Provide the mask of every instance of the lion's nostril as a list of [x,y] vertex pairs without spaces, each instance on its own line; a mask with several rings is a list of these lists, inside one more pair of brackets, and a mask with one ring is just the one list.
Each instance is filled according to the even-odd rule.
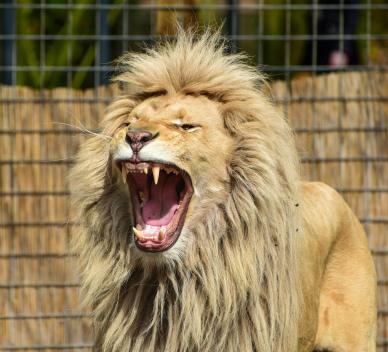
[[145,143],[151,139],[147,137],[142,137],[140,140],[140,142],[144,144]]

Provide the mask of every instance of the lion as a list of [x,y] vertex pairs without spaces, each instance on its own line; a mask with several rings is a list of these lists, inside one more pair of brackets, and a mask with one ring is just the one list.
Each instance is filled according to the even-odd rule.
[[110,106],[101,124],[101,132],[93,136],[82,145],[70,175],[72,205],[79,227],[75,242],[79,257],[84,302],[92,309],[96,351],[232,352],[237,351],[275,352],[312,351],[375,351],[376,323],[376,274],[364,231],[357,218],[337,192],[323,183],[300,181],[299,163],[292,131],[282,114],[263,93],[264,77],[247,63],[244,54],[227,54],[227,43],[217,34],[180,31],[175,41],[161,42],[141,53],[127,53],[119,59],[121,70],[114,79],[121,86],[121,94]]

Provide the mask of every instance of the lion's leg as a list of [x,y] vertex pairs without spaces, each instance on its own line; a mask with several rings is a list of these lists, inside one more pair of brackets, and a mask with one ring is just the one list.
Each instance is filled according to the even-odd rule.
[[[360,352],[371,352],[375,351],[375,319],[371,316],[370,312],[374,303],[370,296],[374,294],[371,286],[372,293],[362,292],[352,292],[353,289],[347,290],[342,287],[340,282],[341,278],[339,276],[337,288],[326,288],[322,291],[320,299],[319,319],[316,346],[321,349],[338,352],[345,352],[349,351]],[[357,283],[353,285],[363,284],[361,280]],[[336,282],[331,282],[330,285],[334,286]],[[342,277],[343,281],[346,278]]]
[[365,235],[361,226],[351,213],[342,233],[331,250],[325,272],[320,295],[318,331],[316,341],[316,349],[325,350],[340,352],[372,352],[376,350],[376,281],[372,258],[366,244]]

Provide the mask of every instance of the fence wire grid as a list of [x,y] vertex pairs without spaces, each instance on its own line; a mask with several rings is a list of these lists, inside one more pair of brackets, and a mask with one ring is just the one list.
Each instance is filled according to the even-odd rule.
[[[108,83],[114,69],[113,60],[124,51],[137,50],[163,36],[172,36],[171,23],[223,25],[222,33],[229,38],[230,51],[247,51],[252,63],[266,73],[272,83],[274,101],[283,107],[293,126],[302,149],[301,157],[304,173],[308,178],[326,181],[338,190],[355,210],[366,230],[379,275],[379,323],[377,344],[379,351],[388,351],[388,161],[387,132],[388,92],[386,83],[388,63],[388,2],[372,0],[313,0],[309,2],[285,0],[239,0],[121,1],[61,1],[5,0],[0,3],[0,297],[0,351],[21,351],[92,350],[93,341],[89,312],[80,308],[75,257],[69,246],[76,224],[72,224],[68,206],[69,193],[65,178],[80,142],[86,139],[82,128],[95,130],[106,106],[117,92]],[[359,90],[352,86],[354,82],[364,82],[368,88]],[[350,118],[353,108],[359,118]],[[298,117],[298,108],[306,114]]]

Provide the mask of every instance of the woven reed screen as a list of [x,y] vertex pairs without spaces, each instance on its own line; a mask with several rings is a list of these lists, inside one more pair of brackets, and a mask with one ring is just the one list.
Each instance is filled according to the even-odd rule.
[[[69,198],[66,176],[80,142],[87,137],[82,129],[95,129],[107,104],[115,94],[115,88],[109,87],[79,91],[64,88],[38,91],[17,87],[0,87],[0,303],[0,350],[48,351],[65,350],[91,350],[93,340],[88,312],[80,309],[76,259],[68,245],[75,232],[69,211]],[[379,351],[385,351],[388,346],[388,121],[388,72],[361,72],[333,74],[295,79],[287,86],[282,82],[272,83],[272,97],[285,112],[295,130],[302,161],[302,172],[305,179],[324,181],[340,191],[364,224],[375,260],[379,279],[379,314],[378,339]]]

